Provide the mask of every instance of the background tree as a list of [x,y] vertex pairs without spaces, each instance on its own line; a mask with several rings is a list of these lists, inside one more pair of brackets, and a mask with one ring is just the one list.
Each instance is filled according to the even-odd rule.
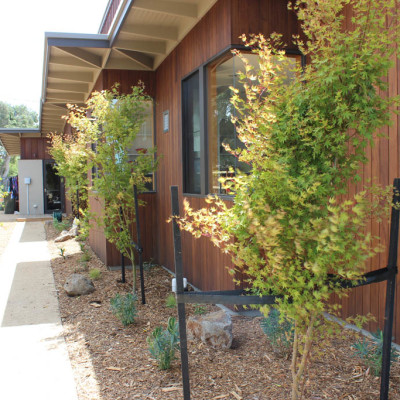
[[[24,105],[16,105],[14,106],[0,101],[0,128],[38,128],[38,116],[36,112],[30,110]],[[4,148],[0,143],[0,177],[3,182],[8,176],[15,176],[18,172],[18,167],[17,165],[19,157],[17,156],[9,156]]]
[[[390,108],[399,104],[399,98],[383,98],[378,94],[388,86],[382,78],[393,65],[394,43],[399,43],[400,31],[396,10],[397,1],[377,0],[299,0],[290,5],[301,22],[305,40],[294,38],[304,55],[310,56],[304,71],[299,67],[293,71],[282,49],[279,34],[267,39],[257,36],[245,41],[259,57],[259,70],[255,70],[238,51],[246,66],[246,73],[240,75],[246,92],[246,98],[240,97],[238,90],[233,88],[232,102],[239,117],[232,119],[245,148],[236,151],[224,146],[242,161],[252,166],[250,175],[237,170],[233,178],[221,179],[221,184],[235,194],[232,208],[217,197],[209,197],[210,207],[195,211],[185,201],[185,215],[180,222],[181,227],[199,237],[204,234],[230,255],[236,268],[244,272],[254,294],[278,294],[277,306],[282,316],[293,321],[295,328],[291,370],[293,380],[292,400],[301,398],[302,382],[314,339],[327,333],[323,320],[323,311],[333,311],[327,303],[332,293],[343,294],[337,282],[328,279],[331,273],[344,280],[359,280],[365,270],[365,261],[381,249],[373,247],[370,234],[365,232],[370,216],[381,217],[388,210],[390,189],[381,189],[373,185],[352,197],[348,192],[348,183],[360,181],[358,174],[361,164],[368,162],[365,150],[368,144],[373,145],[373,134],[390,122]],[[345,29],[343,12],[345,6],[353,9],[352,30]],[[344,195],[348,200],[339,202],[339,195]],[[267,315],[268,306],[261,310]],[[287,81],[294,74],[296,79]]]

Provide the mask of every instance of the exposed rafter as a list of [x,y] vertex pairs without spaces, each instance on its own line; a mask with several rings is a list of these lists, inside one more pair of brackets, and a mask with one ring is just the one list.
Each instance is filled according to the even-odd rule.
[[196,4],[189,3],[178,1],[156,0],[135,0],[133,4],[134,8],[157,12],[176,16],[194,18],[198,18],[198,9]]
[[80,82],[88,82],[92,81],[94,75],[90,72],[64,72],[56,71],[51,73],[51,78],[59,80],[73,81]]
[[143,67],[149,70],[153,69],[154,62],[154,58],[145,54],[135,51],[126,50],[122,49],[117,49],[117,51],[125,56],[130,59],[141,65]]
[[115,48],[120,49],[126,50],[137,51],[151,54],[164,55],[166,52],[166,43],[162,41],[155,41],[133,40],[118,40],[115,44]]
[[177,41],[178,39],[178,29],[175,27],[171,27],[155,25],[150,25],[132,24],[130,25],[125,25],[121,31],[122,34],[128,34],[141,36],[149,38],[168,40]]
[[91,53],[88,51],[80,48],[68,47],[56,47],[60,50],[68,54],[73,56],[78,59],[84,62],[92,67],[101,68],[102,66],[102,57],[99,56]]
[[50,65],[58,65],[70,67],[87,68],[91,69],[95,68],[91,65],[80,60],[80,59],[68,57],[56,56],[54,57],[52,57],[52,58],[49,62]]
[[89,85],[85,83],[63,83],[50,82],[47,86],[48,91],[53,90],[70,92],[74,92],[87,93],[89,89]]

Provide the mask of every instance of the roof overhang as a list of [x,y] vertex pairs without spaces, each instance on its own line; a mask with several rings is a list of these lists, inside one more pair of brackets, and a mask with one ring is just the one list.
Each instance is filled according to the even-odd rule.
[[89,96],[102,70],[107,69],[137,70],[154,71],[204,15],[218,0],[123,0],[120,4],[112,25],[108,34],[74,34],[46,33],[40,117],[40,130],[43,137],[52,132],[62,132],[65,122],[62,117],[67,114],[67,103],[82,105]]
[[0,128],[0,141],[3,146],[6,150],[8,154],[12,156],[16,155],[20,155],[21,148],[20,145],[20,139],[23,137],[40,137],[41,133],[39,129],[18,129],[4,128]]

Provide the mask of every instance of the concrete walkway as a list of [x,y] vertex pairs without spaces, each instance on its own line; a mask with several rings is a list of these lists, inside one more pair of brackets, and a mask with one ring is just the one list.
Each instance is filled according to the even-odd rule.
[[45,238],[44,222],[34,222],[17,222],[6,247],[0,259],[0,399],[9,400],[77,400],[76,388],[63,335],[57,296],[50,264],[50,256]]

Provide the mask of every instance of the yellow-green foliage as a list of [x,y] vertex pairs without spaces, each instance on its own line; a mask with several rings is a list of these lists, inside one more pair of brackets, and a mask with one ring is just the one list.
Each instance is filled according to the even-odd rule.
[[[341,293],[340,287],[329,279],[329,273],[348,280],[360,279],[367,259],[380,250],[366,228],[371,216],[383,217],[388,209],[390,188],[382,189],[371,185],[354,196],[347,194],[348,183],[361,181],[358,173],[361,164],[367,162],[365,147],[373,144],[373,134],[390,123],[390,107],[399,104],[399,98],[383,98],[378,94],[388,86],[382,78],[393,64],[394,43],[399,43],[399,27],[394,12],[395,1],[379,0],[327,0],[323,2],[304,0],[288,6],[296,11],[307,40],[294,39],[309,62],[303,70],[299,65],[293,73],[297,78],[289,82],[284,72],[290,66],[281,48],[279,34],[268,39],[258,36],[243,39],[259,57],[260,69],[256,70],[246,60],[245,56],[237,52],[246,65],[246,72],[240,76],[246,91],[246,98],[241,98],[238,90],[233,88],[231,101],[236,109],[237,118],[232,118],[244,147],[232,151],[241,161],[253,166],[250,175],[235,171],[234,177],[220,181],[231,193],[235,193],[232,206],[213,196],[209,197],[210,208],[193,211],[185,200],[185,215],[180,222],[181,227],[197,237],[206,235],[225,252],[230,254],[236,268],[245,272],[254,293],[279,295],[278,308],[282,315],[294,321],[295,329],[292,369],[293,380],[292,399],[300,397],[299,382],[305,367],[314,334],[332,292]],[[342,12],[345,5],[353,6],[352,30],[344,29]],[[391,29],[386,29],[386,20],[391,20]],[[340,202],[340,195],[346,195],[348,200]]]
[[[73,129],[73,134],[64,138],[57,136],[52,137],[52,155],[56,159],[60,175],[67,176],[67,182],[72,189],[86,190],[98,199],[105,205],[105,212],[98,214],[90,210],[82,210],[85,220],[93,219],[104,228],[104,232],[108,240],[116,245],[119,251],[129,258],[134,266],[134,250],[130,230],[135,218],[134,198],[133,185],[137,186],[139,192],[143,189],[147,180],[146,176],[156,168],[154,157],[155,149],[149,149],[146,154],[139,154],[134,162],[130,162],[128,155],[129,149],[134,141],[142,125],[145,115],[145,103],[151,99],[143,93],[143,87],[132,87],[132,94],[119,94],[117,86],[112,89],[93,93],[83,108],[77,106],[69,105],[69,114],[67,121]],[[89,183],[88,173],[93,167],[96,172]],[[86,227],[81,227],[81,231],[87,231]],[[134,291],[136,281],[134,277]]]

